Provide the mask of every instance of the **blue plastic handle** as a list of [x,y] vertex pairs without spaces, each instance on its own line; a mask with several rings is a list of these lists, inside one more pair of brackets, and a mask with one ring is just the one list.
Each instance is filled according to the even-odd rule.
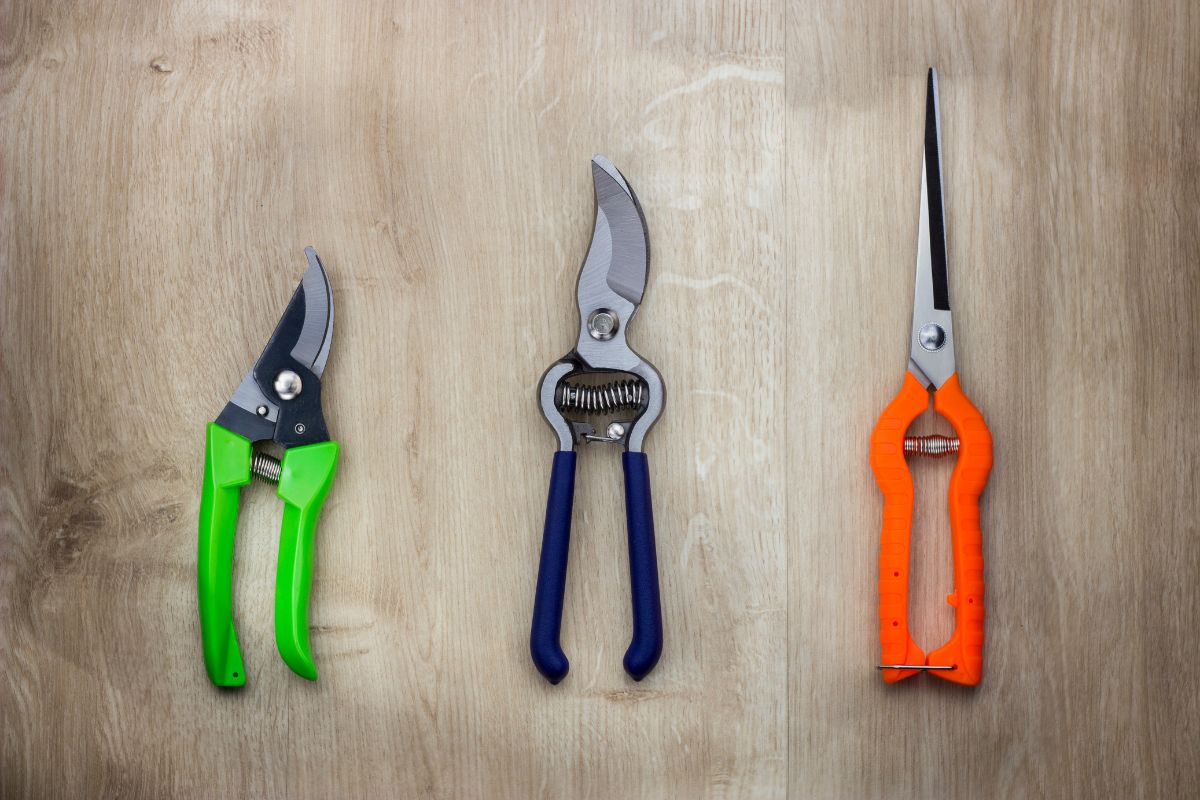
[[630,676],[639,681],[653,669],[661,656],[663,635],[651,495],[647,456],[640,452],[624,452],[623,462],[628,531],[633,620],[633,638],[624,658],[624,668]]
[[530,649],[533,661],[539,672],[552,684],[557,684],[566,676],[570,664],[559,643],[568,560],[575,476],[576,453],[572,451],[559,451],[555,453],[551,475],[532,622]]

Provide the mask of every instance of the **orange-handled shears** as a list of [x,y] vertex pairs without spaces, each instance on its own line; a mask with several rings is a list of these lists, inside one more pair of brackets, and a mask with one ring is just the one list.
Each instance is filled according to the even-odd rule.
[[[946,245],[944,225],[937,72],[930,68],[928,80],[914,306],[908,368],[900,394],[886,407],[871,437],[870,462],[884,497],[879,586],[880,631],[883,679],[891,684],[924,670],[953,683],[976,685],[981,680],[984,633],[984,572],[979,502],[992,465],[992,438],[983,417],[962,390],[955,367],[952,320],[948,297]],[[957,452],[957,460],[949,485],[949,506],[954,566],[954,590],[947,600],[955,608],[955,629],[948,643],[926,655],[910,634],[908,623],[909,568],[914,486],[905,455],[942,456]],[[928,409],[931,390],[934,409],[952,424],[957,438],[904,436],[913,420]]]

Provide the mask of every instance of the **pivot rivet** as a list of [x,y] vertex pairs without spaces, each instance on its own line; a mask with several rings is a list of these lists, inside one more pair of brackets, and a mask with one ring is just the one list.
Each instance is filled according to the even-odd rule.
[[619,327],[619,320],[615,312],[608,309],[599,309],[591,313],[588,319],[588,331],[593,338],[602,341],[610,340],[615,335]]
[[279,397],[283,400],[288,401],[293,399],[301,393],[302,387],[302,382],[300,376],[292,370],[283,370],[276,377],[274,383],[274,388]]
[[946,339],[946,335],[944,329],[940,326],[933,323],[929,323],[920,328],[918,332],[918,341],[921,347],[926,350],[932,352],[938,351],[944,346]]

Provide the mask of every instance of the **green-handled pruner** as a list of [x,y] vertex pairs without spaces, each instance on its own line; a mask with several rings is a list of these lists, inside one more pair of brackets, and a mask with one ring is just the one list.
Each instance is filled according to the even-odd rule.
[[[280,541],[275,604],[276,640],[281,657],[295,673],[314,681],[317,677],[309,643],[307,613],[312,572],[313,542],[317,519],[334,477],[340,446],[329,439],[321,408],[321,377],[329,355],[333,326],[333,301],[328,278],[314,249],[304,249],[309,266],[266,347],[215,422],[207,426],[205,473],[200,510],[198,580],[200,618],[205,662],[210,679],[218,686],[243,686],[245,671],[233,624],[231,571],[241,489],[254,475],[277,485],[277,494],[285,503]],[[282,461],[252,450],[253,443],[273,441],[285,449]]]

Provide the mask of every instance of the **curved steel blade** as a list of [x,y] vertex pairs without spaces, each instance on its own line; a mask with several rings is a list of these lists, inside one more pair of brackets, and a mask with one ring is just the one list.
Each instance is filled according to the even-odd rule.
[[625,179],[608,158],[598,154],[592,161],[596,206],[596,217],[592,240],[580,274],[580,307],[596,308],[605,306],[603,294],[607,289],[636,306],[640,304],[646,286],[649,256],[648,232],[639,202]]
[[305,247],[308,268],[296,293],[303,296],[303,325],[295,345],[291,351],[292,357],[308,366],[318,376],[322,375],[327,361],[332,340],[334,311],[332,293],[328,278],[318,256],[312,247]]
[[332,293],[327,276],[315,251],[310,246],[304,250],[309,265],[263,351],[237,388],[217,422],[254,441],[272,438],[279,411],[277,399],[265,393],[255,376],[263,363],[276,363],[282,354],[287,354],[319,377],[323,374],[331,346],[333,326],[333,308]]
[[286,352],[319,376],[323,373],[332,338],[333,314],[332,294],[327,276],[319,259],[313,248],[309,247],[304,250],[308,261],[308,268],[279,321],[266,347],[256,362],[256,367],[273,353]]

